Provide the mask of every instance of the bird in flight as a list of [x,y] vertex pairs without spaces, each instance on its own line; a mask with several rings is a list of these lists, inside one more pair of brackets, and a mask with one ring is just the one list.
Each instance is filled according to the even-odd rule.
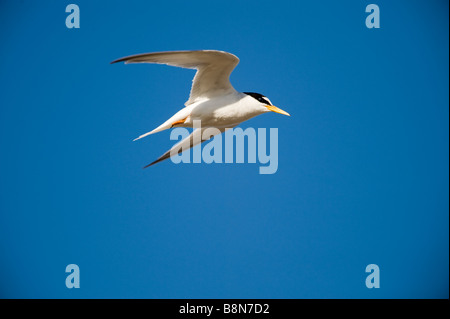
[[[148,53],[129,56],[115,60],[111,64],[119,62],[132,63],[155,63],[197,70],[193,81],[189,98],[184,107],[165,122],[153,130],[140,136],[134,140],[174,127],[193,127],[194,121],[201,121],[201,128],[197,128],[187,137],[176,144],[169,150],[153,162],[143,168],[149,167],[168,158],[209,139],[213,136],[204,139],[203,133],[206,128],[217,128],[218,134],[258,115],[268,112],[274,112],[290,116],[288,113],[273,105],[268,98],[261,94],[248,92],[239,92],[234,89],[229,80],[229,76],[239,62],[239,58],[230,53],[214,50],[197,50],[195,51],[175,51]],[[174,153],[175,148],[179,151]]]

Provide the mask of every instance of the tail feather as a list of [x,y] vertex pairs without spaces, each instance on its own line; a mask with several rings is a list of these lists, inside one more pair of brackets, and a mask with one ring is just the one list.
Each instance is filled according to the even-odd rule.
[[158,127],[151,131],[141,135],[133,140],[134,141],[138,140],[152,134],[165,130],[171,128],[171,125],[166,122],[167,123],[164,123]]

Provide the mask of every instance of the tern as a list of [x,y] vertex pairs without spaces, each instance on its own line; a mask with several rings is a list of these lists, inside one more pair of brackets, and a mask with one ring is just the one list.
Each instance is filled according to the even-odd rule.
[[136,140],[164,130],[176,127],[193,127],[194,121],[201,121],[201,128],[195,128],[190,135],[176,144],[169,150],[153,162],[144,167],[145,168],[153,165],[209,139],[215,135],[204,137],[203,133],[206,128],[217,128],[216,135],[234,127],[245,121],[263,113],[272,112],[290,116],[288,113],[273,105],[267,97],[259,93],[247,92],[239,92],[234,89],[229,80],[230,74],[239,62],[239,58],[228,52],[213,50],[197,50],[193,51],[174,51],[147,53],[128,56],[115,60],[111,64],[121,62],[128,63],[155,63],[197,70],[193,80],[189,98],[184,107],[165,122],[153,130],[140,136]]

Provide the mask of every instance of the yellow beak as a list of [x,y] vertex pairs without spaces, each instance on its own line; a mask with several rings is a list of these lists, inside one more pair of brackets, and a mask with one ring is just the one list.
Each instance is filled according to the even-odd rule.
[[290,116],[290,114],[286,112],[275,106],[271,105],[265,105],[267,108],[268,109],[273,112],[285,115]]

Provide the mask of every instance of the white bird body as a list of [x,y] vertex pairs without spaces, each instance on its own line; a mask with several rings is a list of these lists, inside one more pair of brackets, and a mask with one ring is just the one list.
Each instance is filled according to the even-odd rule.
[[[174,127],[193,127],[195,121],[201,121],[201,126],[205,128],[209,127],[222,128],[231,128],[262,113],[257,102],[255,104],[254,99],[243,93],[235,91],[226,95],[220,96],[214,98],[196,102],[185,107],[175,114],[165,122],[153,130],[136,138],[137,140],[149,135]],[[173,125],[172,124],[184,119],[184,123]]]
[[261,113],[258,107],[258,103],[253,103],[252,98],[245,94],[236,91],[229,94],[214,98],[194,104],[192,109],[190,109],[190,115],[185,123],[187,127],[192,127],[193,120],[201,120],[203,127],[228,127],[236,125],[253,117]]
[[[198,69],[193,81],[190,96],[184,107],[165,122],[153,130],[136,138],[137,140],[149,135],[174,127],[195,127],[194,121],[200,121],[201,129],[197,129],[189,136],[175,145],[168,151],[147,167],[170,157],[172,149],[179,148],[180,144],[184,144],[189,148],[203,141],[201,135],[204,129],[212,127],[217,128],[222,132],[256,116],[270,111],[288,115],[288,113],[272,105],[268,98],[258,93],[242,93],[235,90],[229,81],[230,74],[239,61],[237,57],[227,52],[211,50],[203,50],[199,51],[178,51],[151,53],[130,56],[111,62],[140,63],[156,63],[188,68]],[[196,139],[198,134],[200,138]]]

